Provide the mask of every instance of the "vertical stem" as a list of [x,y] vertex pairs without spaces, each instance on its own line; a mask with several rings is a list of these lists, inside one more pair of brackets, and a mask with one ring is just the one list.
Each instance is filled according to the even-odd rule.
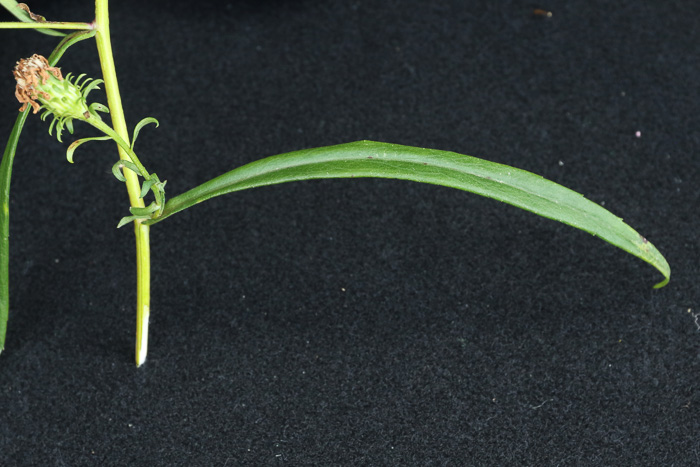
[[[114,130],[124,141],[128,142],[129,138],[120,96],[110,39],[108,7],[108,0],[96,0],[95,37],[103,74],[104,84]],[[148,322],[150,311],[150,258],[149,227],[136,220],[134,224],[136,241],[137,267],[137,318],[136,341],[136,363],[138,367],[145,362],[147,353],[148,331]],[[144,207],[144,203],[140,196],[141,190],[137,174],[125,169],[124,173],[130,202],[132,207]],[[118,147],[120,158],[124,160],[131,161],[130,157],[122,148]]]
[[150,257],[149,226],[144,226],[139,221],[135,222],[136,238],[137,272],[137,313],[135,353],[136,365],[139,366],[145,362],[148,348],[148,330],[150,311]]

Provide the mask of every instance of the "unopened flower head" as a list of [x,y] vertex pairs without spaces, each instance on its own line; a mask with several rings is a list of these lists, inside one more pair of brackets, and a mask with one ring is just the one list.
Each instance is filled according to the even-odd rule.
[[103,81],[87,79],[80,85],[80,80],[86,75],[80,75],[73,83],[69,73],[64,80],[59,68],[50,66],[46,58],[35,53],[32,57],[20,60],[16,65],[13,73],[17,83],[15,94],[22,106],[19,110],[24,111],[30,104],[35,114],[41,109],[45,109],[42,119],[53,113],[54,117],[49,133],[56,123],[58,140],[64,125],[72,132],[72,119],[86,120],[92,117],[99,119],[95,111],[109,111],[105,106],[95,103],[89,106],[86,101],[88,93]]

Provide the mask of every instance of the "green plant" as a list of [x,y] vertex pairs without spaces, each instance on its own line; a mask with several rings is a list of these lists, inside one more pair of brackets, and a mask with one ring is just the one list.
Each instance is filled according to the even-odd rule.
[[[130,215],[123,217],[117,227],[132,223],[136,235],[137,304],[136,363],[140,366],[146,359],[150,300],[150,227],[185,209],[210,198],[245,189],[293,181],[326,178],[376,177],[400,179],[451,187],[493,198],[591,233],[656,267],[665,277],[656,287],[664,286],[670,278],[670,269],[666,261],[653,245],[613,214],[577,193],[529,172],[479,159],[450,152],[368,141],[297,151],[270,157],[242,166],[166,201],[165,182],[145,168],[134,151],[134,144],[141,129],[146,124],[159,122],[150,117],[143,119],[129,135],[123,113],[110,41],[108,0],[96,0],[96,16],[93,23],[48,22],[14,0],[0,0],[1,4],[16,16],[21,22],[0,23],[0,28],[30,28],[54,35],[64,35],[57,30],[77,30],[64,38],[47,60],[38,55],[19,61],[15,71],[17,82],[16,95],[23,105],[7,144],[0,167],[1,190],[0,289],[0,351],[4,345],[9,306],[9,195],[11,172],[20,133],[29,112],[43,110],[42,119],[53,118],[48,130],[61,140],[65,129],[72,133],[75,120],[88,123],[103,135],[74,141],[67,149],[67,159],[72,162],[75,149],[87,141],[112,139],[116,144],[120,160],[113,166],[114,177],[125,183],[130,199]],[[103,79],[91,81],[82,75],[75,78],[63,77],[56,64],[67,49],[78,42],[94,38],[102,67]],[[108,106],[88,102],[89,92],[104,84]],[[111,127],[97,112],[108,112],[111,117]],[[152,201],[146,206],[146,197]]]

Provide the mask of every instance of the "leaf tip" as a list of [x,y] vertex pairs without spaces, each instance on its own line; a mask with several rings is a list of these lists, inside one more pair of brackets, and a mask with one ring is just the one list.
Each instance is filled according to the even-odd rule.
[[129,216],[121,219],[117,226],[117,230],[118,229],[129,223],[133,221],[135,219],[131,216]]
[[665,274],[665,279],[662,281],[658,283],[653,286],[654,289],[658,289],[662,288],[668,284],[670,280],[670,274],[666,275]]

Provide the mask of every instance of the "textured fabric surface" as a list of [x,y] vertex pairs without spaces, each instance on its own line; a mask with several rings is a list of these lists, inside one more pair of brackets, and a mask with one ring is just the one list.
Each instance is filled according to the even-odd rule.
[[[147,363],[137,370],[133,363],[135,276],[133,231],[114,228],[128,208],[124,187],[110,175],[117,153],[108,142],[81,146],[72,166],[65,161],[65,147],[47,134],[47,124],[32,116],[25,127],[15,164],[11,205],[11,310],[7,346],[0,360],[0,465],[151,465],[700,465],[700,365],[698,201],[700,3],[693,1],[441,1],[174,2],[125,0],[111,3],[113,43],[126,116],[131,126],[147,115],[160,119],[161,127],[143,129],[136,149],[146,166],[167,181],[167,193],[175,195],[248,161],[291,150],[366,139],[451,150],[526,169],[573,188],[617,214],[657,246],[673,267],[671,283],[661,291],[650,288],[660,277],[650,266],[587,234],[490,200],[451,189],[387,180],[339,180],[296,183],[238,193],[206,202],[152,228],[153,280],[150,349]],[[51,51],[57,40],[31,31],[0,31],[0,132],[3,144],[16,115],[11,69],[18,58]],[[34,10],[52,20],[92,20],[94,4],[88,0],[30,2]],[[87,41],[71,49],[60,63],[63,71],[100,76],[95,47]],[[533,13],[535,7],[553,11],[551,18]],[[94,134],[78,124],[77,136]]]

